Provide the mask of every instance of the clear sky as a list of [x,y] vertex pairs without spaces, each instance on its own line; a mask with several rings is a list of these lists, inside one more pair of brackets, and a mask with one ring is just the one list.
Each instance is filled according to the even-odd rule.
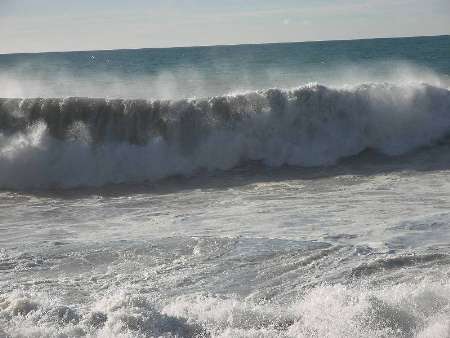
[[226,44],[320,40],[450,34],[450,0],[255,0],[48,0],[0,0],[0,53],[48,51],[185,46]]

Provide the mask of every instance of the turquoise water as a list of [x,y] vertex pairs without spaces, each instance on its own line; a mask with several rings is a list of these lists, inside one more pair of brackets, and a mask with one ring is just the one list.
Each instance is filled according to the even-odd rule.
[[290,88],[313,82],[338,85],[414,78],[431,81],[432,73],[445,81],[449,81],[450,71],[449,51],[450,36],[429,37],[298,43],[206,47],[73,52],[63,53],[22,54],[0,55],[0,83],[4,83],[2,96],[66,96],[156,98],[169,98],[200,97],[225,94],[230,92],[263,89],[277,87]]

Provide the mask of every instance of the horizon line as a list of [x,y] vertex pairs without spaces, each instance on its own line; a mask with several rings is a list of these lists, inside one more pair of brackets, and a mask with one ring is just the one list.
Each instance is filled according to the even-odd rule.
[[265,45],[292,44],[311,43],[334,42],[359,41],[370,40],[393,39],[403,39],[443,37],[450,37],[450,33],[448,34],[424,35],[402,36],[392,36],[370,37],[343,39],[317,40],[291,41],[268,42],[242,43],[217,44],[195,45],[185,45],[161,47],[147,47],[125,48],[108,48],[102,49],[70,50],[59,50],[24,52],[0,53],[0,56],[11,55],[47,54],[71,53],[96,52],[127,51],[149,50],[176,49],[201,48],[227,47],[250,46]]

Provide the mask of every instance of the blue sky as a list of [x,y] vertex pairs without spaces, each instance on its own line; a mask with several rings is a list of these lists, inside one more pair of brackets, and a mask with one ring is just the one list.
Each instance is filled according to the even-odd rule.
[[129,48],[158,47],[296,41],[347,39],[374,37],[450,34],[450,0],[317,0],[313,1],[299,0],[239,0],[218,1],[212,0],[136,0],[132,1],[106,0],[0,0],[0,53],[47,51]]

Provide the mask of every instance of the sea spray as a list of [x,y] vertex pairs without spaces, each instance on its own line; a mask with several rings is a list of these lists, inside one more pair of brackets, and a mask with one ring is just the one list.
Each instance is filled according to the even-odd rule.
[[117,99],[66,98],[44,99],[0,99],[0,188],[32,188],[96,186],[112,183],[128,183],[159,179],[175,175],[190,175],[200,170],[226,170],[249,161],[258,161],[269,166],[293,165],[298,166],[315,166],[330,165],[341,159],[371,149],[387,155],[399,155],[445,140],[450,132],[450,93],[449,89],[426,85],[396,85],[386,84],[367,84],[345,89],[339,89],[318,85],[310,85],[291,90],[270,89],[238,95],[223,96],[194,100],[156,101]]

